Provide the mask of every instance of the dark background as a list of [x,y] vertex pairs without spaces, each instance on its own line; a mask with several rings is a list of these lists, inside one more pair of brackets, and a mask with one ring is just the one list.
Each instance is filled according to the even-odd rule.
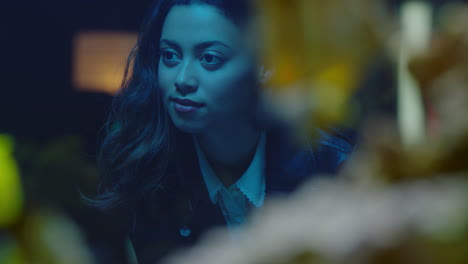
[[0,31],[1,41],[1,61],[0,132],[7,132],[19,137],[28,137],[40,140],[47,140],[65,134],[71,133],[84,135],[91,142],[95,140],[96,131],[101,125],[111,99],[108,95],[95,93],[79,92],[72,86],[71,80],[72,58],[72,42],[74,34],[82,30],[137,31],[144,15],[150,4],[150,0],[139,1],[111,0],[46,0],[44,1],[11,1],[4,7]]

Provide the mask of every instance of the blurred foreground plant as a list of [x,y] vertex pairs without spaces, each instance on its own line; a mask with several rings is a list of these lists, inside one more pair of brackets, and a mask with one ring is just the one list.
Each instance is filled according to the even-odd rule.
[[273,102],[271,108],[275,114],[299,130],[299,134],[308,137],[314,127],[330,127],[338,123],[351,120],[357,110],[351,103],[350,98],[359,85],[360,79],[375,54],[382,51],[391,26],[382,1],[354,0],[305,1],[293,0],[257,0],[260,15],[260,22],[264,45],[260,48],[261,58],[265,68],[273,72],[264,89]]
[[18,218],[21,213],[23,204],[23,197],[17,164],[13,156],[13,149],[14,145],[13,138],[2,133],[0,136],[0,228],[5,227],[10,225]]
[[[42,264],[94,264],[94,257],[89,250],[83,234],[77,224],[64,213],[64,208],[71,205],[71,196],[78,196],[77,192],[71,193],[66,184],[58,184],[65,181],[73,188],[79,173],[84,171],[87,176],[92,176],[93,171],[89,164],[82,160],[78,150],[79,144],[75,138],[66,138],[44,148],[39,148],[33,145],[21,143],[16,143],[15,155],[21,158],[17,161],[13,155],[14,145],[13,137],[0,134],[0,263],[13,264],[33,263]],[[26,162],[28,166],[24,167],[21,172],[21,182],[18,164]]]
[[393,186],[359,185],[349,182],[311,182],[290,198],[270,202],[236,237],[233,243],[227,230],[220,230],[206,237],[205,241],[193,249],[184,251],[168,259],[166,263],[201,263],[205,264],[214,263],[287,263],[291,264],[308,263],[419,263],[462,264],[468,262],[468,181],[464,179],[450,180],[441,178],[431,180],[408,182]]

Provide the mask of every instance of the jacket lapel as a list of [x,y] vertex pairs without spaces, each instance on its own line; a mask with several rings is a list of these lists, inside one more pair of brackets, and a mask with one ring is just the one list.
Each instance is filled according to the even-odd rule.
[[295,190],[297,186],[314,171],[316,166],[316,161],[314,153],[311,149],[302,149],[289,141],[287,136],[283,133],[276,133],[270,132],[267,137],[266,152],[266,192],[267,196],[278,194],[288,194]]

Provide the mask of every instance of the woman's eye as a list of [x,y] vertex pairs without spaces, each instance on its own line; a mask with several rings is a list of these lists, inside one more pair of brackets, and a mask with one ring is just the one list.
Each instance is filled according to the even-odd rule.
[[200,61],[205,65],[212,68],[218,66],[220,66],[224,61],[223,59],[218,56],[211,54],[205,54],[200,57]]
[[177,54],[171,51],[165,50],[164,50],[160,52],[160,54],[161,58],[166,65],[171,66],[172,66],[178,63],[180,59],[179,58]]
[[169,60],[173,59],[174,55],[173,53],[168,52],[164,52],[163,55],[165,59]]

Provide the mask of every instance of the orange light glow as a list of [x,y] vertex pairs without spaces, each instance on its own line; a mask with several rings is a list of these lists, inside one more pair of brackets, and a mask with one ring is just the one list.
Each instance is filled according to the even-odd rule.
[[115,94],[119,90],[124,72],[127,58],[130,52],[137,40],[137,34],[132,32],[99,32],[94,31],[90,32],[80,32],[76,34],[73,43],[73,85],[76,89],[84,91],[102,92],[111,94]]

